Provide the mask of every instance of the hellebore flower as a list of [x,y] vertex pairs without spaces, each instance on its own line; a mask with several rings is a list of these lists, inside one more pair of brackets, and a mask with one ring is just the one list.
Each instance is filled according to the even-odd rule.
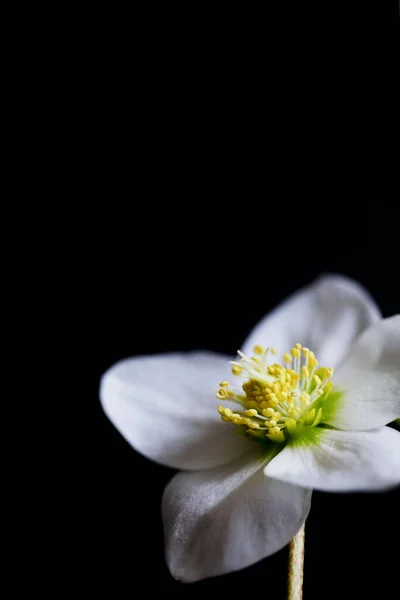
[[[400,483],[400,432],[384,425],[400,417],[400,315],[383,320],[375,304],[363,288],[349,279],[335,275],[324,276],[292,296],[259,323],[244,344],[239,360],[233,362],[232,372],[239,378],[244,377],[238,389],[229,386],[229,358],[211,352],[196,352],[133,358],[119,362],[108,370],[102,378],[100,394],[105,413],[133,447],[150,459],[185,471],[174,476],[165,490],[162,505],[167,562],[172,575],[184,581],[193,581],[243,568],[276,552],[288,544],[302,526],[309,512],[312,489],[337,491],[384,490]],[[215,401],[215,390],[219,381],[218,397],[220,405]]]

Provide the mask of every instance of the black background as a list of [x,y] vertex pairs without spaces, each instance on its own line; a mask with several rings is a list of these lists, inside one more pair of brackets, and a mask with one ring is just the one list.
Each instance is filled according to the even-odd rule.
[[[177,350],[210,349],[233,355],[257,320],[291,293],[324,272],[343,273],[359,281],[373,294],[385,317],[400,312],[398,261],[399,256],[397,119],[397,33],[395,12],[382,31],[368,31],[360,42],[352,30],[325,38],[325,29],[310,41],[309,31],[282,32],[273,37],[273,24],[244,41],[240,28],[222,27],[211,37],[204,29],[180,28],[171,16],[166,26],[148,27],[137,43],[138,22],[130,36],[107,28],[85,60],[85,85],[92,91],[86,113],[89,160],[81,166],[89,175],[86,192],[95,199],[90,221],[90,246],[81,259],[89,294],[86,315],[93,324],[89,349],[92,360],[90,407],[90,487],[95,499],[83,516],[87,526],[83,547],[93,570],[87,586],[122,598],[137,593],[175,593],[187,597],[195,592],[235,591],[285,598],[287,549],[241,572],[193,584],[182,584],[172,579],[164,563],[160,504],[163,488],[175,471],[155,465],[136,453],[109,423],[98,402],[99,376],[114,362],[127,356]],[[314,492],[306,539],[305,598],[362,597],[374,593],[391,596],[398,582],[399,490],[383,494],[329,494]],[[87,573],[87,562],[72,561],[72,568]]]

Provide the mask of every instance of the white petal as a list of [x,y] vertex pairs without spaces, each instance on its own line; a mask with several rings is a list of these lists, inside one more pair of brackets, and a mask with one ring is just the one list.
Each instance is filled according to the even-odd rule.
[[242,569],[278,551],[290,541],[300,528],[309,512],[312,491],[270,479],[264,476],[263,469],[269,458],[260,458],[259,453],[251,453],[225,466],[200,472],[180,473],[171,480],[164,493],[162,510],[164,523],[167,562],[172,575],[178,579],[189,582]]
[[400,314],[389,318],[383,319],[369,327],[357,338],[350,348],[345,362],[339,372],[344,374],[355,369],[373,369],[387,372],[400,369]]
[[400,415],[400,315],[388,319],[382,320],[365,331],[352,346],[348,357],[339,370],[334,375],[334,382],[335,388],[343,390],[343,394],[339,397],[332,394],[323,405],[323,422],[331,425],[340,429],[353,430],[373,429],[385,425]]
[[387,424],[400,415],[400,370],[390,372],[370,371],[357,370],[347,374],[347,378],[341,377],[335,385],[338,390],[342,390],[341,394],[333,392],[322,404],[322,422],[344,430],[361,430],[375,429]]
[[279,358],[298,342],[314,351],[321,365],[334,368],[341,362],[354,338],[369,325],[380,318],[380,312],[373,300],[362,286],[348,278],[337,275],[326,275],[291,296],[269,314],[254,328],[242,349],[245,354],[250,354],[254,345],[276,347]]
[[199,352],[184,354],[168,354],[134,358],[121,361],[109,369],[102,378],[100,396],[104,411],[118,430],[135,449],[150,459],[175,468],[192,469],[201,469],[223,464],[241,455],[251,447],[252,443],[237,433],[237,428],[230,424],[222,422],[217,410],[219,402],[214,395],[220,382],[231,375],[227,357],[212,353]]
[[290,442],[267,466],[264,471],[266,475],[280,480],[321,490],[334,491],[383,490],[400,484],[400,433],[388,427],[377,430],[362,432],[343,431],[315,428],[316,439],[301,440]]

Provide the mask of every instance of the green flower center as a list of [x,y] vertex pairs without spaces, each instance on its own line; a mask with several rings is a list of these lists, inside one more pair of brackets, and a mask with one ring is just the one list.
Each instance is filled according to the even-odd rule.
[[235,390],[227,381],[222,381],[216,395],[218,399],[233,401],[242,407],[237,412],[219,404],[218,409],[223,421],[240,426],[245,434],[259,440],[267,438],[277,443],[283,443],[291,434],[295,434],[298,426],[312,428],[319,424],[322,418],[321,402],[331,393],[333,369],[320,367],[314,353],[299,343],[288,353],[284,354],[283,361],[286,366],[277,363],[268,364],[269,355],[277,353],[271,348],[253,347],[254,356],[248,357],[239,351],[240,360],[231,362],[233,375],[245,377],[240,391]]

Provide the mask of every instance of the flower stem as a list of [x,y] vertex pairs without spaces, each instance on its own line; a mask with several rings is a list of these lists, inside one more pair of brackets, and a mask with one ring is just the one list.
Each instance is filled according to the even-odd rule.
[[302,600],[303,571],[304,563],[305,524],[304,523],[303,525],[296,535],[289,544],[288,584],[288,600]]

